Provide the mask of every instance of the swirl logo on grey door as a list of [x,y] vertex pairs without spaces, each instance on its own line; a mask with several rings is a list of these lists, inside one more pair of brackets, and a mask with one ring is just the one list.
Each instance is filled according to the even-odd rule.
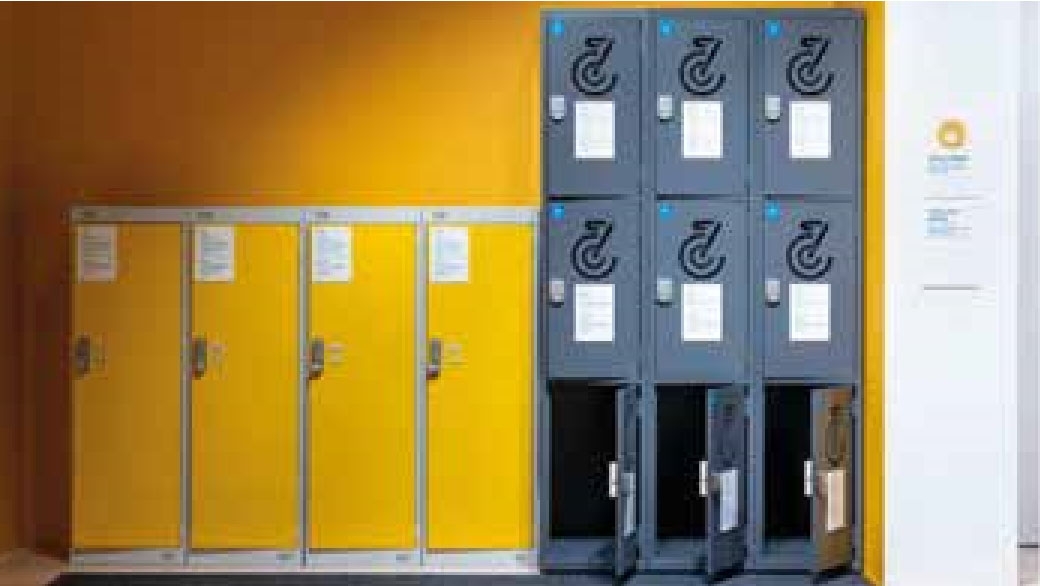
[[820,254],[820,248],[829,230],[829,224],[825,221],[817,219],[803,220],[799,224],[800,232],[790,242],[787,248],[786,257],[788,267],[792,274],[803,280],[815,280],[823,277],[831,270],[834,260],[833,256],[824,256]]
[[817,35],[808,35],[800,38],[799,44],[801,48],[792,55],[788,62],[786,72],[788,83],[792,90],[803,96],[818,96],[828,91],[833,81],[834,75],[833,71],[825,71],[821,65],[830,45],[831,39]]
[[718,92],[726,81],[725,73],[712,70],[712,66],[723,43],[722,39],[712,36],[701,35],[693,37],[691,44],[691,50],[682,58],[679,68],[679,79],[683,87],[691,94],[703,96],[712,95]]
[[722,222],[712,219],[700,219],[691,223],[691,232],[680,244],[678,258],[680,266],[689,277],[697,279],[708,279],[716,277],[725,265],[726,259],[725,255],[713,255],[712,253],[722,228]]
[[612,274],[616,267],[619,258],[613,255],[607,255],[605,249],[614,229],[613,221],[598,219],[592,219],[585,222],[585,230],[575,241],[571,249],[571,263],[576,273],[583,278],[591,280],[603,279]]
[[613,89],[618,79],[617,73],[608,73],[605,66],[614,45],[614,39],[606,36],[585,37],[584,42],[585,50],[578,54],[572,64],[571,72],[572,82],[576,90],[587,96],[600,96],[610,93]]

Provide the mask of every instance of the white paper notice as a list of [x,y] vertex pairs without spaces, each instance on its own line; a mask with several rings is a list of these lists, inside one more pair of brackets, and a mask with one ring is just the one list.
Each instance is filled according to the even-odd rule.
[[574,341],[579,342],[614,342],[614,284],[574,284]]
[[723,533],[728,532],[736,528],[739,522],[739,471],[735,467],[715,475],[718,481],[720,497],[719,514],[719,531]]
[[829,101],[820,101],[794,101],[790,102],[789,154],[791,159],[829,159],[831,155],[831,111]]
[[200,226],[195,228],[194,235],[194,280],[206,282],[230,282],[234,280],[235,270],[235,228],[227,226]]
[[845,469],[838,469],[825,472],[825,487],[827,500],[826,515],[826,531],[831,533],[845,528]]
[[116,250],[117,236],[116,227],[111,225],[85,225],[77,227],[77,277],[80,282],[111,282],[116,279],[117,265]]
[[574,106],[574,158],[579,159],[615,159],[615,130],[614,101],[575,101]]
[[311,234],[311,278],[313,282],[349,282],[352,277],[352,233],[350,227],[340,226],[313,226]]
[[468,228],[457,226],[433,226],[430,232],[430,247],[429,268],[431,281],[437,283],[465,283],[469,281],[469,247]]
[[789,313],[789,335],[790,341],[830,341],[830,285],[826,283],[809,284],[805,283],[791,283],[789,293],[790,304]]
[[683,283],[682,288],[682,341],[687,342],[717,342],[722,340],[723,324],[723,287],[721,283]]
[[721,159],[723,155],[723,104],[719,101],[688,100],[683,102],[682,115],[682,139],[683,159]]

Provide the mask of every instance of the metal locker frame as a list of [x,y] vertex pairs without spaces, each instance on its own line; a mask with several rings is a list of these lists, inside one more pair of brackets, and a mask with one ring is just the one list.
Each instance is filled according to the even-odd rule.
[[[425,547],[425,391],[427,226],[437,221],[483,223],[525,224],[532,226],[532,253],[535,264],[539,258],[540,228],[538,208],[526,206],[461,206],[455,207],[375,206],[159,207],[89,205],[69,207],[68,217],[71,225],[86,223],[156,223],[179,224],[181,232],[181,433],[180,480],[181,492],[180,548],[173,550],[141,550],[121,551],[69,550],[70,565],[82,569],[104,571],[106,566],[123,565],[190,567],[218,570],[231,568],[287,570],[305,568],[338,569],[349,572],[391,570],[409,573],[419,573],[457,570],[532,573],[540,545],[539,488],[537,470],[538,432],[532,429],[532,550],[432,553]],[[307,542],[307,456],[308,396],[307,352],[309,344],[309,226],[340,221],[358,223],[413,223],[416,228],[416,413],[416,530],[420,548],[405,552],[313,552]],[[187,368],[192,326],[192,227],[201,224],[278,224],[298,227],[298,323],[297,432],[298,548],[290,550],[194,551],[190,549],[191,511],[191,380]],[[538,357],[538,311],[539,279],[535,273],[532,290],[532,357]],[[532,385],[532,421],[537,422],[538,364],[534,359]],[[403,563],[398,554],[407,555]]]

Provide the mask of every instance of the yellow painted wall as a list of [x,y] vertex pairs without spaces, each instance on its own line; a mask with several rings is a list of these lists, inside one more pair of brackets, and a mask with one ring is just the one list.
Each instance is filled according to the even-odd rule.
[[[25,247],[21,271],[25,342],[23,369],[28,400],[30,465],[32,542],[59,551],[67,545],[68,415],[63,346],[67,334],[66,229],[61,215],[71,203],[256,204],[538,204],[539,192],[539,3],[401,3],[379,4],[117,3],[40,5],[16,6],[18,47],[15,187],[25,197],[21,219],[34,245]],[[876,579],[881,575],[881,351],[881,198],[880,155],[881,5],[868,4],[867,13],[869,95],[867,225],[867,372],[866,549],[867,574]]]
[[0,553],[20,546],[21,510],[20,502],[21,482],[21,454],[20,449],[21,431],[20,392],[17,374],[18,339],[16,333],[15,295],[15,250],[13,202],[11,186],[11,131],[12,111],[11,73],[14,46],[11,38],[13,9],[11,3],[0,3]]

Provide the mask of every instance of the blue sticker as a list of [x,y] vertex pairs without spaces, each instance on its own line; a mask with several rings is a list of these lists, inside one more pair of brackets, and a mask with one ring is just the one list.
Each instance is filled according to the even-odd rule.
[[659,214],[661,218],[666,218],[670,217],[672,210],[671,206],[666,203],[660,203],[659,206]]
[[780,36],[781,32],[781,26],[779,22],[770,20],[772,21],[767,21],[766,26],[767,35],[774,38]]
[[561,204],[554,204],[551,208],[551,215],[553,219],[559,220],[564,217],[564,206]]
[[781,214],[780,206],[775,202],[769,202],[766,207],[765,214],[767,220],[774,221],[778,220],[780,218]]
[[660,34],[665,37],[671,36],[673,28],[672,20],[664,19],[660,21],[659,29],[660,27]]
[[551,23],[550,27],[550,31],[553,36],[559,37],[563,34],[564,30],[564,25],[561,19],[554,19]]

